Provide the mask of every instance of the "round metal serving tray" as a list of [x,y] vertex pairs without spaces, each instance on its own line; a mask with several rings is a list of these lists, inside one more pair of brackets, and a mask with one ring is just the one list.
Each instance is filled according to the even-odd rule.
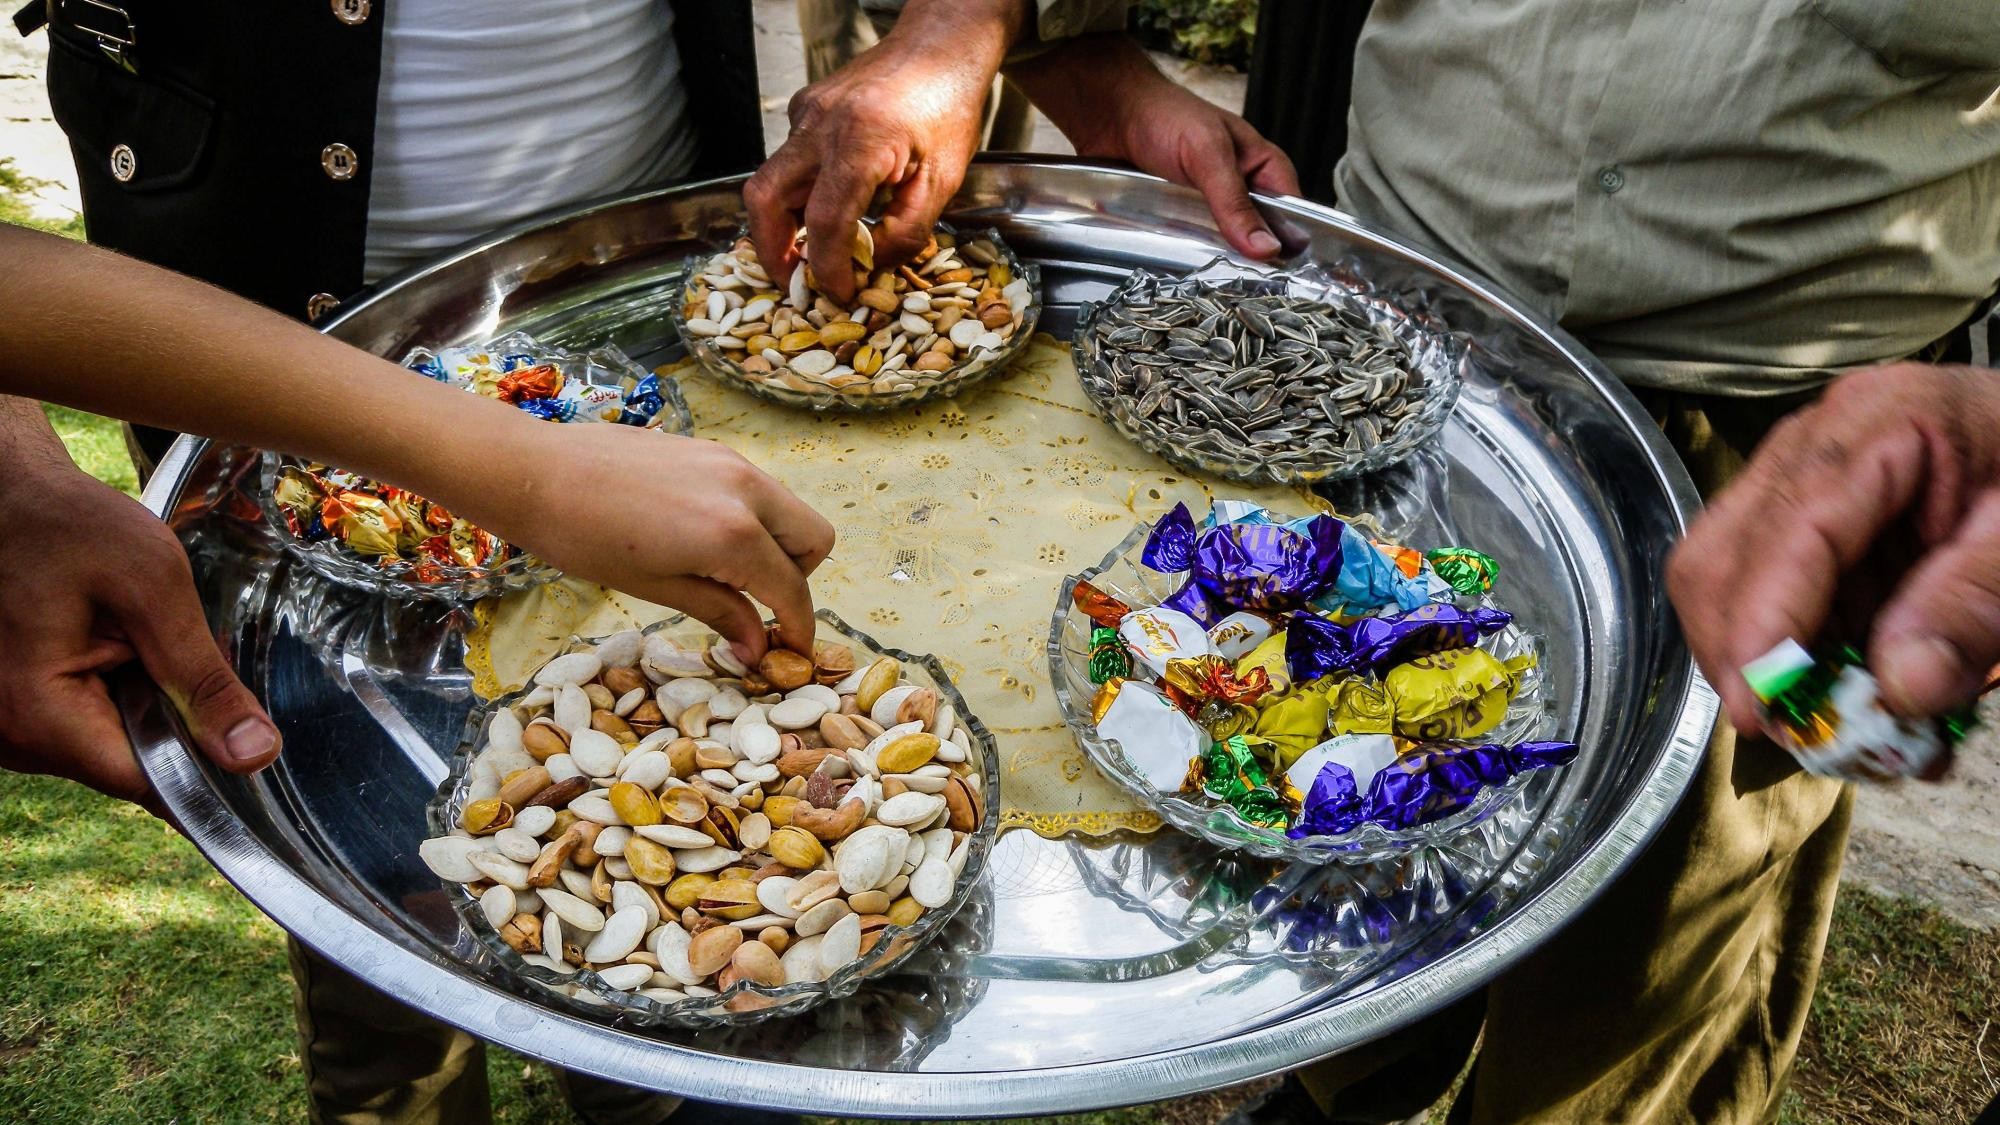
[[[1585,747],[1579,761],[1518,809],[1479,886],[1461,887],[1444,913],[1410,887],[1432,855],[1371,867],[1273,868],[1165,831],[1149,837],[1049,841],[1020,830],[1000,838],[975,901],[934,948],[847,1001],[743,1031],[641,1034],[552,1009],[466,967],[457,915],[416,855],[429,799],[471,702],[449,622],[406,622],[389,645],[378,610],[306,588],[242,503],[255,453],[181,440],[145,493],[188,544],[211,619],[287,737],[281,762],[251,780],[218,773],[193,752],[163,699],[140,683],[124,684],[125,712],[145,769],[192,839],[227,877],[288,930],[378,988],[480,1036],[568,1067],[697,1097],[838,1115],[954,1117],[1055,1113],[1162,1098],[1245,1080],[1350,1048],[1414,1021],[1495,977],[1584,907],[1653,836],[1692,776],[1715,716],[1715,698],[1694,672],[1663,593],[1663,556],[1696,503],[1688,478],[1637,403],[1583,350],[1481,281],[1333,211],[1292,199],[1261,201],[1285,241],[1472,336],[1464,393],[1433,454],[1394,475],[1354,483],[1335,499],[1438,543],[1448,534],[1505,560],[1508,604],[1547,634],[1553,724]],[[384,357],[521,330],[570,346],[611,342],[648,365],[678,356],[665,309],[684,257],[739,225],[740,180],[624,197],[506,230],[397,280],[344,310],[327,331]],[[1223,247],[1199,196],[1137,173],[1087,165],[1014,161],[976,164],[946,217],[967,226],[994,226],[1044,277],[1045,329],[1066,336],[1080,302],[1101,297],[1133,267],[1178,273],[1205,263]],[[1323,912],[1286,903],[1295,888]]]

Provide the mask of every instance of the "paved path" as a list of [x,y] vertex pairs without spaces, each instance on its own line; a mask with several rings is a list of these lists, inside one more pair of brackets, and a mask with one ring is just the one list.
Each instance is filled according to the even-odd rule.
[[[1985,927],[2000,927],[2000,735],[1997,723],[1962,749],[1959,768],[1945,784],[1865,789],[1859,797],[1847,877],[1863,885],[1922,898],[1964,921]],[[49,218],[66,218],[78,209],[69,150],[50,113],[42,80],[47,41],[41,34],[23,41],[8,28],[0,32],[0,157],[12,157],[20,171],[51,183],[36,196],[36,210]],[[784,139],[786,101],[804,81],[804,65],[792,0],[755,0],[766,146],[774,148]],[[1157,59],[1169,74],[1215,103],[1240,110],[1243,94],[1242,76],[1161,56]],[[1073,150],[1039,114],[1034,149],[1057,154]]]

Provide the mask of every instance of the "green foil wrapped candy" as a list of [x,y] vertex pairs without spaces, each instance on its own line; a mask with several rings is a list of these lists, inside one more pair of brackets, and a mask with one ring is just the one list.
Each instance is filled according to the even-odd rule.
[[1198,761],[1203,792],[1227,804],[1247,823],[1257,826],[1282,829],[1290,825],[1298,812],[1296,799],[1290,800],[1257,748],[1263,741],[1252,736],[1238,735],[1213,744]]
[[1445,547],[1432,550],[1426,556],[1436,574],[1461,595],[1477,595],[1489,592],[1497,578],[1499,568],[1497,561],[1490,556],[1468,548],[1458,547]]
[[1125,678],[1131,675],[1130,655],[1116,628],[1100,626],[1093,627],[1088,654],[1088,674],[1093,683],[1102,685],[1115,678]]

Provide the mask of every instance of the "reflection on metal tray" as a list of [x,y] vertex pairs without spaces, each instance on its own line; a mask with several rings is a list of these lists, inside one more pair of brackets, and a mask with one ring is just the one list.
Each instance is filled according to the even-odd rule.
[[[1472,543],[1507,561],[1508,605],[1545,632],[1553,726],[1586,747],[1575,766],[1529,784],[1522,799],[1458,842],[1367,867],[1287,868],[1214,850],[1168,830],[1149,838],[1049,841],[1018,831],[997,842],[976,901],[938,944],[858,995],[797,1018],[730,1032],[643,1034],[543,1006],[466,967],[457,917],[416,853],[428,800],[471,703],[455,621],[387,618],[383,609],[306,587],[236,499],[252,455],[184,439],[146,493],[189,545],[211,617],[288,738],[280,765],[251,780],[220,774],[193,753],[156,694],[129,683],[122,695],[144,766],[194,840],[227,876],[288,929],[377,987],[484,1037],[570,1067],[698,1097],[845,1115],[945,1117],[1053,1113],[1154,1099],[1237,1082],[1354,1046],[1423,1016],[1497,975],[1584,906],[1656,831],[1691,777],[1715,714],[1714,696],[1694,673],[1662,592],[1662,556],[1695,502],[1690,484],[1647,419],[1595,360],[1481,283],[1322,207],[1290,201],[1265,205],[1287,242],[1471,336],[1463,395],[1433,455],[1340,486],[1335,501],[1406,541]],[[571,346],[612,342],[649,365],[677,355],[664,310],[684,257],[739,224],[739,182],[727,181],[624,198],[504,232],[391,284],[346,310],[329,332],[383,356],[522,330]],[[1101,297],[1133,267],[1181,272],[1210,259],[1222,245],[1198,196],[1136,173],[1076,164],[993,162],[974,166],[947,217],[996,229],[1043,273],[1046,330],[1068,334],[1079,302]]]

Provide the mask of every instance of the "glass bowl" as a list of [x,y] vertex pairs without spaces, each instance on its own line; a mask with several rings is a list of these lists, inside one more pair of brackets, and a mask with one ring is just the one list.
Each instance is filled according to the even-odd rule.
[[[400,601],[462,604],[541,585],[559,577],[561,572],[524,551],[492,567],[438,566],[435,581],[418,581],[414,562],[399,558],[383,562],[355,551],[332,537],[310,543],[294,535],[275,495],[278,480],[287,469],[308,467],[307,461],[266,450],[260,464],[259,501],[266,523],[289,553],[320,578],[344,588]],[[657,383],[660,405],[646,417],[628,410],[612,424],[636,425],[685,436],[693,433],[692,417],[676,379],[647,372],[613,346],[577,353],[541,343],[522,333],[512,333],[478,349],[452,349],[441,355],[428,349],[413,349],[403,365],[440,381],[464,386],[443,364],[456,354],[480,352],[532,363],[554,363],[569,381],[580,380],[596,387],[623,387],[627,394],[651,378]],[[598,424],[569,420],[563,424]]]
[[[1082,304],[1071,350],[1082,387],[1097,413],[1128,439],[1189,473],[1212,475],[1236,481],[1306,486],[1370,473],[1395,465],[1434,439],[1449,416],[1460,392],[1469,341],[1446,330],[1434,314],[1420,314],[1365,290],[1352,275],[1339,278],[1311,265],[1267,272],[1220,258],[1194,273],[1175,278],[1136,270],[1101,301]],[[1212,428],[1193,440],[1161,427],[1140,412],[1140,396],[1118,391],[1095,326],[1107,310],[1151,302],[1161,296],[1191,296],[1206,294],[1225,297],[1284,295],[1357,311],[1377,332],[1390,334],[1410,351],[1410,373],[1417,381],[1405,393],[1411,407],[1387,436],[1372,446],[1350,449],[1329,439],[1290,444],[1272,456],[1251,455],[1240,437]],[[1175,378],[1174,365],[1154,367],[1159,377]]]
[[[883,646],[827,610],[819,610],[820,639],[852,646],[858,667],[878,655],[892,656],[903,664],[904,683],[931,688],[956,710],[957,720],[967,731],[981,771],[984,816],[970,838],[966,860],[949,902],[920,916],[911,926],[886,926],[872,949],[823,980],[768,987],[745,981],[724,992],[667,1003],[613,988],[587,968],[566,975],[528,963],[502,939],[464,885],[440,880],[472,943],[472,960],[485,964],[491,978],[546,1003],[640,1028],[704,1028],[747,1025],[794,1014],[855,993],[868,978],[890,971],[946,929],[953,916],[973,898],[997,832],[999,803],[999,758],[993,736],[969,710],[937,658]],[[526,691],[478,707],[468,716],[464,737],[450,764],[450,772],[427,807],[427,838],[447,834],[457,825],[469,792],[471,762],[486,743],[486,731],[496,710],[518,701]],[[713,637],[713,630],[681,614],[644,629],[681,642]],[[744,1010],[731,1010],[731,1004],[749,998]]]
[[[1139,561],[1151,528],[1138,527],[1094,568],[1064,580],[1051,622],[1047,654],[1056,699],[1065,722],[1084,751],[1102,771],[1178,829],[1214,845],[1267,859],[1321,864],[1337,861],[1362,863],[1400,856],[1422,846],[1440,844],[1472,829],[1515,800],[1543,770],[1528,771],[1481,792],[1467,808],[1440,820],[1399,831],[1368,823],[1349,833],[1290,839],[1283,830],[1249,825],[1224,803],[1202,794],[1157,791],[1127,759],[1118,741],[1099,736],[1090,708],[1097,689],[1088,676],[1089,644],[1093,622],[1074,606],[1071,593],[1077,582],[1086,580],[1099,590],[1135,608],[1157,605],[1178,590],[1184,578],[1152,570]],[[1551,721],[1538,662],[1525,674],[1501,724],[1477,741],[1507,744],[1545,736]],[[1502,660],[1527,652],[1542,656],[1541,638],[1511,624],[1480,644]]]
[[930,372],[902,369],[908,389],[885,392],[798,388],[748,373],[705,339],[686,332],[685,295],[687,280],[700,274],[715,251],[687,258],[682,268],[682,284],[674,290],[668,312],[676,333],[707,375],[756,396],[785,405],[819,411],[887,411],[951,395],[1006,368],[1025,348],[1037,326],[1044,302],[1038,267],[1023,263],[993,229],[962,232],[942,222],[936,228],[961,240],[989,240],[1015,277],[1028,281],[1030,298],[1020,326],[1000,349],[980,352],[943,371]]

